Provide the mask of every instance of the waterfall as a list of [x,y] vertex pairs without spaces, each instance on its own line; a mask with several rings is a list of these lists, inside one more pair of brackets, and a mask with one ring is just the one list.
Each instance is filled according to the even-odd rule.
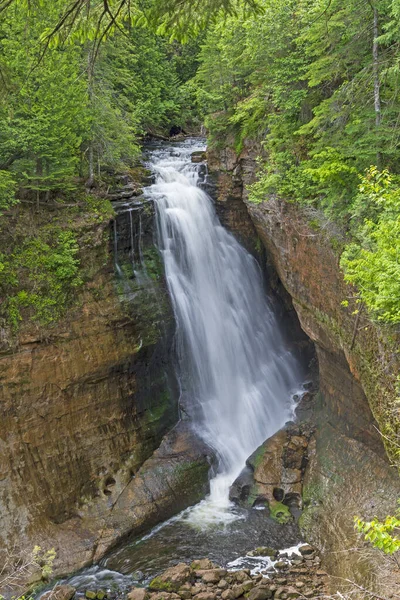
[[216,520],[229,516],[228,488],[245,465],[246,459],[259,445],[283,426],[293,415],[292,395],[298,387],[301,378],[296,361],[285,347],[274,313],[266,297],[258,263],[219,222],[212,200],[198,185],[198,165],[191,164],[190,153],[201,148],[188,141],[177,147],[156,149],[151,156],[151,167],[156,176],[155,182],[145,193],[154,200],[157,210],[158,244],[163,257],[167,282],[176,318],[180,384],[184,409],[190,416],[199,434],[216,451],[219,461],[216,477],[212,480],[210,497],[193,513],[199,521]]

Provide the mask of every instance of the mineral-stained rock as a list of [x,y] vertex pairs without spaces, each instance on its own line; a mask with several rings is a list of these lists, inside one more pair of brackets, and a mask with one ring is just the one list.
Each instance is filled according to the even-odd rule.
[[[122,302],[116,290],[109,239],[109,222],[105,219],[87,222],[82,214],[74,225],[86,268],[84,278],[87,282],[80,292],[78,305],[52,328],[39,327],[30,322],[22,323],[18,336],[10,346],[2,324],[0,339],[1,420],[0,427],[0,506],[8,506],[0,514],[0,564],[4,565],[2,551],[6,548],[24,551],[39,544],[45,550],[56,547],[57,555],[53,565],[53,574],[65,573],[91,562],[99,532],[110,527],[108,517],[116,499],[142,464],[160,444],[163,436],[178,420],[177,400],[173,393],[173,377],[167,377],[173,334],[173,316],[162,280],[153,283],[151,293],[143,287]],[[150,217],[142,219],[143,235],[148,235],[153,250],[152,232],[148,231]],[[94,507],[89,517],[86,511],[86,503]],[[22,212],[19,217],[24,228]]]
[[[307,464],[307,451],[309,436],[302,435],[299,427],[288,426],[279,431],[260,446],[247,460],[247,466],[235,481],[230,490],[230,499],[238,503],[255,505],[263,501],[269,505],[271,516],[275,518],[273,509],[277,502],[282,502],[301,504],[302,483],[304,471]],[[280,523],[292,519],[289,510],[283,506],[287,514],[282,516],[282,520],[277,519]]]

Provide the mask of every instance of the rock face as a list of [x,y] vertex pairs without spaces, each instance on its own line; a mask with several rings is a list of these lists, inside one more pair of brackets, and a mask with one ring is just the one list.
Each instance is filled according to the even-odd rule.
[[214,199],[218,216],[224,226],[235,235],[235,236],[246,249],[253,254],[258,255],[259,251],[257,244],[257,233],[243,202],[244,184],[241,168],[237,165],[235,152],[228,147],[221,152],[207,151],[207,157],[209,172],[206,190]]
[[[164,436],[178,421],[177,397],[172,364],[173,317],[162,275],[158,275],[151,230],[152,217],[147,208],[140,225],[143,236],[140,249],[148,268],[148,281],[115,277],[112,252],[115,248],[115,238],[111,242],[109,221],[76,223],[77,238],[82,245],[82,258],[87,268],[88,280],[79,298],[78,306],[53,328],[46,330],[26,324],[22,328],[16,344],[12,347],[3,344],[0,355],[1,409],[0,434],[0,565],[6,550],[30,552],[36,544],[44,549],[55,548],[54,574],[69,572],[99,557],[122,536],[154,524],[200,498],[207,488],[208,450],[198,443],[186,427],[177,428],[160,444]],[[132,252],[126,228],[120,232],[118,241],[126,257]]]
[[288,507],[301,508],[304,478],[308,460],[308,445],[314,429],[307,423],[296,425],[289,425],[279,431],[260,446],[247,461],[246,468],[234,483],[230,491],[230,499],[240,504],[250,506],[264,505],[269,508],[271,516],[280,522],[284,522],[291,517]]
[[[353,529],[353,515],[369,518],[393,513],[400,490],[398,475],[389,463],[377,427],[377,421],[383,433],[397,431],[399,421],[395,411],[396,376],[399,371],[398,336],[385,334],[363,314],[354,315],[358,306],[351,298],[346,308],[341,302],[352,295],[343,280],[339,265],[337,245],[325,228],[316,230],[310,225],[307,213],[299,206],[275,197],[266,198],[259,206],[248,203],[245,188],[242,196],[252,221],[267,252],[269,265],[275,271],[291,299],[303,329],[315,345],[318,358],[321,390],[316,409],[317,430],[308,451],[310,461],[305,474],[303,501],[307,509],[301,520],[306,535],[324,552],[324,559],[335,575],[365,580],[366,570],[378,579],[381,566],[377,558],[360,560],[360,555],[346,550],[359,545]],[[211,158],[215,169],[220,165],[236,181],[240,178],[245,185],[253,181],[256,169],[254,158],[261,150],[249,143],[240,156],[236,157],[230,152]]]

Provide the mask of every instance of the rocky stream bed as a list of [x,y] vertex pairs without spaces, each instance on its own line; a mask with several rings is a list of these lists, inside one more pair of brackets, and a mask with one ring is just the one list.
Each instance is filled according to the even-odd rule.
[[127,600],[199,600],[261,600],[275,599],[284,600],[291,598],[308,599],[319,598],[328,592],[328,575],[321,567],[321,561],[315,549],[306,544],[283,551],[279,551],[266,547],[260,547],[248,553],[247,558],[256,565],[252,569],[239,567],[240,560],[223,569],[207,558],[194,561],[190,564],[180,563],[169,568],[151,580],[147,586],[139,585],[124,594],[112,589],[90,589],[77,591],[75,587],[69,584],[56,586],[41,596],[41,600],[71,600],[76,596],[84,597],[88,600],[105,600],[105,598],[127,598]]

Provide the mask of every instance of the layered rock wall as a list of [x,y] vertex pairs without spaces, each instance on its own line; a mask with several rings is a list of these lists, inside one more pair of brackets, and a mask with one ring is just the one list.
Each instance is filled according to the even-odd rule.
[[[78,222],[75,229],[81,246],[81,261],[90,275],[75,305],[55,327],[42,328],[25,322],[12,345],[4,342],[0,355],[1,408],[0,438],[0,563],[10,551],[17,556],[30,552],[35,545],[56,550],[55,573],[71,571],[90,561],[132,530],[138,531],[171,514],[173,499],[165,500],[156,516],[153,510],[137,512],[123,508],[125,525],[118,527],[119,498],[135,478],[141,466],[159,445],[164,435],[178,420],[177,396],[172,372],[174,322],[162,276],[139,282],[133,278],[115,279],[109,221],[97,223]],[[154,252],[151,235],[147,234],[143,251]],[[195,457],[188,455],[186,463],[195,465]],[[205,475],[199,484],[204,494]]]
[[[261,241],[267,252],[267,262],[277,274],[292,302],[304,331],[315,344],[319,365],[321,393],[315,410],[316,434],[309,447],[309,465],[305,475],[303,500],[306,510],[301,520],[303,529],[310,540],[323,550],[326,564],[334,574],[366,581],[366,576],[381,579],[384,571],[380,561],[347,550],[359,546],[353,527],[353,516],[357,514],[365,518],[382,517],[394,511],[400,490],[397,470],[391,466],[384,449],[385,436],[396,434],[398,426],[396,395],[396,376],[399,371],[399,340],[393,332],[383,330],[369,320],[356,301],[355,294],[345,283],[339,265],[338,240],[324,227],[311,226],[308,213],[299,206],[276,197],[268,197],[259,205],[249,203],[246,186],[254,180],[256,169],[255,159],[261,148],[250,142],[238,158],[232,150],[227,149],[221,154],[210,152],[210,163],[213,169],[219,169],[234,182],[242,180],[242,198]],[[388,449],[392,458],[395,453],[389,444]],[[383,436],[378,431],[378,423]]]

